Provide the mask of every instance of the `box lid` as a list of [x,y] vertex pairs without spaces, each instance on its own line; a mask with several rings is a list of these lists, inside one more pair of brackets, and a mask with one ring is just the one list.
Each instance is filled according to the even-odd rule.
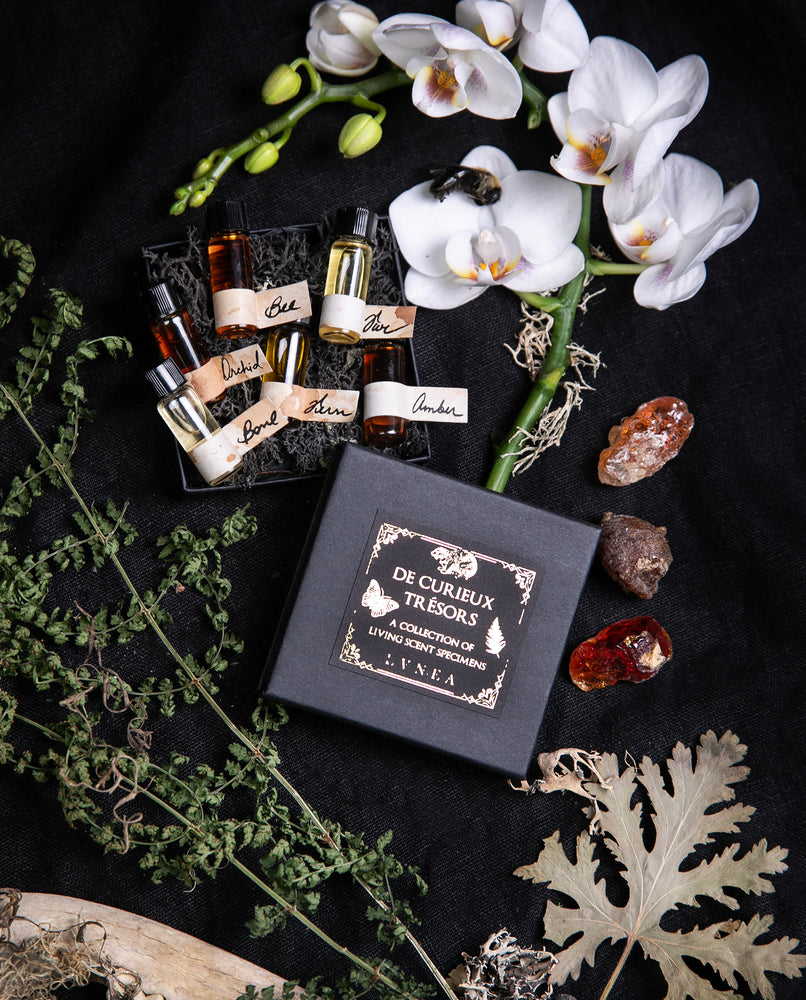
[[551,686],[599,536],[599,528],[533,507],[356,445],[347,445],[331,470],[267,662],[262,685],[265,696],[322,713],[456,756],[513,776],[525,777]]

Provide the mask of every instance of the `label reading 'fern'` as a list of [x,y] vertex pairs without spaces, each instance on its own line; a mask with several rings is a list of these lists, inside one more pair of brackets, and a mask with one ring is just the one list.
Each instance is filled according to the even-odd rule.
[[543,574],[499,556],[466,548],[455,539],[438,538],[391,515],[377,514],[353,587],[330,663],[496,716],[501,712]]

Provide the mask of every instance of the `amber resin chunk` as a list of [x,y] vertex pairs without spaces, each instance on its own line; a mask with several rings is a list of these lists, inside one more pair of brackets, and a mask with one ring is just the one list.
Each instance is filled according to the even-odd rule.
[[624,418],[619,425],[612,427],[608,435],[609,447],[601,452],[598,465],[598,475],[601,483],[617,486],[627,485],[652,475],[677,454],[689,435],[694,423],[694,419],[684,401],[668,396],[654,399],[641,405],[632,416]]
[[671,551],[666,541],[666,528],[655,526],[635,516],[606,512],[601,521],[602,531],[597,551],[597,557],[604,569],[625,591],[646,599],[651,598],[657,591],[659,581],[666,573],[672,561]]
[[609,686],[620,680],[639,682],[652,678],[672,656],[672,643],[666,631],[650,616],[639,616],[614,623],[579,645],[572,654],[569,667],[571,679],[581,690],[588,691]]

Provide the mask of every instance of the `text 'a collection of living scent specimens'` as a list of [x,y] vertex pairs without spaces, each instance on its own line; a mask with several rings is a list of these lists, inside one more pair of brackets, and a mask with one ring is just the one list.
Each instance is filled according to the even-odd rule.
[[[158,411],[204,480],[212,487],[227,481],[243,468],[243,455],[294,421],[351,423],[358,415],[360,391],[304,386],[311,349],[312,304],[307,281],[270,289],[255,290],[249,222],[243,201],[212,201],[207,206],[209,279],[216,335],[227,341],[253,341],[267,329],[265,349],[255,342],[211,357],[174,281],[152,283],[143,292],[149,324],[163,362],[145,374],[159,397]],[[406,441],[409,421],[465,423],[468,418],[467,389],[408,386],[405,341],[413,336],[416,307],[367,304],[377,217],[369,208],[346,207],[335,213],[318,329],[321,340],[345,346],[367,341],[363,354],[363,430],[367,446],[396,450]],[[222,426],[206,404],[221,400],[229,387],[259,376],[262,384],[258,401]]]

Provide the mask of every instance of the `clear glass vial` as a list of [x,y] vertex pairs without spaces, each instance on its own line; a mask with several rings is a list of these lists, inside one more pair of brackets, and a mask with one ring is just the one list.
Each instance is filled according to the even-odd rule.
[[372,244],[377,226],[377,215],[366,207],[347,207],[339,210],[333,223],[337,237],[331,247],[320,319],[319,334],[322,339],[338,343],[352,344],[361,339],[372,259]]
[[209,485],[216,486],[242,468],[242,461],[233,442],[188,382],[173,359],[168,358],[157,367],[146,372],[146,377],[160,399],[156,408],[176,439]]
[[[405,351],[401,344],[393,341],[371,341],[366,347],[363,360],[363,380],[365,386],[379,382],[390,382],[406,384],[406,374]],[[366,444],[378,448],[398,448],[405,442],[407,434],[407,419],[398,416],[378,414],[364,419],[364,436]]]
[[216,331],[219,336],[230,339],[258,334],[251,246],[245,202],[239,200],[209,201],[206,212],[209,235],[208,254]]
[[[272,371],[264,375],[261,381],[265,384],[281,382],[290,385],[304,385],[308,359],[310,338],[309,319],[301,319],[289,322],[270,330],[265,351],[267,361],[271,365]],[[265,395],[261,391],[261,399]]]
[[193,322],[175,285],[170,279],[149,286],[144,290],[143,296],[151,330],[162,358],[174,360],[183,373],[199,368],[211,358],[197,328]]

